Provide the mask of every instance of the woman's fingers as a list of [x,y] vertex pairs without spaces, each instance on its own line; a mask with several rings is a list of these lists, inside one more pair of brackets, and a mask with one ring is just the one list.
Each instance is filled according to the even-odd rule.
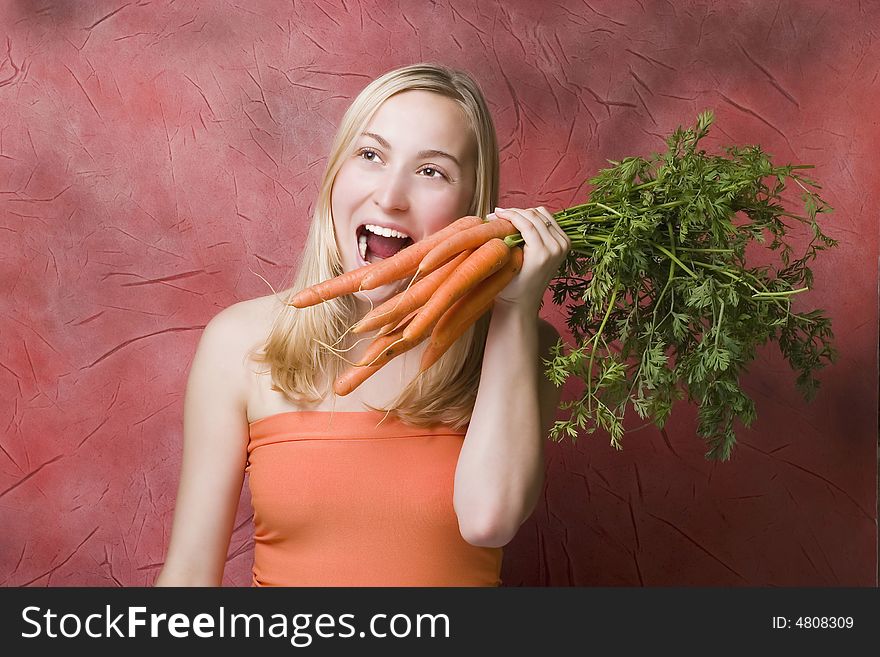
[[505,219],[521,234],[524,242],[522,269],[497,297],[501,301],[520,305],[530,311],[539,309],[548,284],[558,270],[570,247],[570,242],[550,212],[543,207],[526,209],[505,209],[497,208],[487,219]]
[[568,251],[570,247],[570,242],[549,211],[542,206],[538,208],[524,209],[506,209],[496,208],[496,215],[510,221],[522,234],[527,246],[537,247],[542,246],[556,257]]
[[558,224],[553,216],[543,205],[535,209],[543,217],[545,225],[553,238],[566,252],[570,249],[571,241]]
[[546,229],[542,232],[539,227],[541,223],[531,212],[519,209],[506,209],[496,208],[495,214],[499,217],[506,219],[512,223],[522,235],[524,239],[526,247],[530,247],[534,248],[541,247],[548,248],[550,237]]

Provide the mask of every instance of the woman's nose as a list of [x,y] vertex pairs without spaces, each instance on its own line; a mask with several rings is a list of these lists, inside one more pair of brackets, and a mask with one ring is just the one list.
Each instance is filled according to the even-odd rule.
[[409,205],[407,183],[404,172],[399,172],[387,171],[377,183],[374,193],[374,202],[383,210],[387,212],[398,211],[404,211],[408,209]]

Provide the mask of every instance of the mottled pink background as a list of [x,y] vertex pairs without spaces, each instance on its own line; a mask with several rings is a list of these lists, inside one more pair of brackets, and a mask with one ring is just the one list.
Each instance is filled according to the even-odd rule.
[[[396,66],[426,59],[468,69],[488,96],[503,148],[501,205],[564,207],[584,198],[584,180],[611,159],[660,150],[663,136],[708,108],[717,114],[710,145],[760,143],[779,162],[811,163],[835,212],[825,224],[841,246],[815,263],[816,289],[795,301],[797,309],[823,308],[832,316],[841,359],[822,375],[823,387],[815,403],[805,405],[794,387],[794,376],[773,345],[762,351],[743,385],[757,403],[759,420],[741,431],[730,463],[705,462],[692,407],[679,403],[664,434],[632,417],[622,453],[612,450],[604,433],[547,446],[548,476],[543,500],[505,552],[504,585],[572,585],[865,586],[877,584],[878,181],[879,3],[810,1],[666,2],[648,0],[536,2],[321,0],[314,2],[68,2],[4,0],[0,5],[0,275],[4,292],[0,322],[0,585],[151,585],[167,547],[180,461],[184,382],[202,327],[222,307],[269,292],[257,274],[280,286],[299,254],[331,137],[346,106],[370,79]],[[228,555],[225,584],[248,585],[252,550],[250,510],[246,485]],[[564,331],[563,318],[548,297],[542,314]]]

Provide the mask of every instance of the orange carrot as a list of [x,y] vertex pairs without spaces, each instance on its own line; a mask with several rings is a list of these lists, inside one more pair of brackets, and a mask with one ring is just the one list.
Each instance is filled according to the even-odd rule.
[[340,296],[358,291],[360,285],[364,277],[374,265],[366,265],[359,268],[301,290],[291,300],[291,304],[297,308],[309,307]]
[[[470,291],[464,290],[467,294],[449,307],[437,323],[429,344],[421,359],[420,374],[433,365],[468,328],[493,306],[495,297],[521,269],[523,257],[522,249],[517,247],[509,251],[508,257],[501,256],[503,266],[483,280],[483,284]],[[423,311],[424,307],[412,312],[400,322],[390,322],[382,327],[379,334],[357,365],[350,368],[337,380],[333,390],[340,396],[347,394],[356,388],[395,357],[421,343],[428,334],[423,330],[409,340],[406,335],[406,327]],[[484,255],[491,252],[490,248],[485,248]]]
[[387,363],[393,358],[414,346],[413,344],[402,335],[402,330],[395,330],[387,334],[377,337],[372,341],[364,355],[356,364],[358,366],[373,366]]
[[467,251],[460,254],[454,259],[424,278],[367,313],[352,329],[352,333],[361,333],[375,329],[382,325],[397,321],[424,304],[454,269],[469,255],[471,251]]
[[361,282],[360,290],[370,290],[394,281],[402,279],[413,274],[416,270],[421,259],[435,246],[447,238],[460,232],[479,225],[483,221],[480,217],[472,216],[466,216],[459,219],[437,232],[409,246],[392,256],[374,264],[372,270],[368,272]]
[[402,329],[407,324],[418,314],[420,308],[417,308],[400,321],[395,320],[388,323],[381,327],[375,337],[386,335],[394,330]]
[[495,298],[521,269],[523,260],[523,250],[519,247],[514,247],[511,251],[511,257],[502,268],[468,293],[449,308],[438,321],[431,335],[430,342],[423,354],[419,373],[424,372],[440,358],[462,334],[488,310],[492,308]]
[[370,290],[381,285],[401,279],[414,273],[419,261],[434,245],[448,236],[482,223],[482,219],[475,216],[466,216],[455,221],[446,227],[400,251],[392,257],[359,268],[301,290],[291,299],[291,305],[298,308],[305,308],[344,295],[363,290]]
[[419,312],[415,311],[399,322],[392,322],[382,327],[364,357],[356,364],[348,368],[334,383],[334,392],[341,397],[350,393],[391,360],[399,351],[391,356],[383,358],[371,363],[377,356],[381,356],[384,349],[389,348],[396,342],[395,349],[400,347],[404,344],[400,341],[403,327]]
[[481,310],[501,292],[521,269],[523,260],[523,250],[519,247],[514,247],[511,251],[511,257],[503,267],[470,291],[449,308],[440,319],[433,330],[430,340],[450,344],[453,340],[449,340],[448,335],[457,331],[460,324],[473,318],[476,312]]
[[[364,356],[356,363],[345,371],[334,383],[334,391],[337,395],[344,396],[356,388],[386,364],[395,356],[402,352],[397,350],[405,345],[402,339],[402,328],[398,328],[385,334],[378,335],[369,346]],[[382,353],[388,350],[388,354]]]
[[[433,335],[422,356],[419,373],[421,374],[433,365],[471,325],[475,323],[482,315],[493,307],[495,298],[490,298],[488,302],[468,317],[458,316],[458,322],[449,322],[455,324],[454,328],[443,331],[442,338],[436,339]],[[444,314],[444,318],[455,310],[455,306]],[[440,329],[443,317],[435,328]]]
[[511,222],[501,218],[490,221],[480,223],[481,224],[455,234],[440,243],[423,257],[417,268],[418,273],[423,274],[435,270],[456,254],[464,250],[477,248],[493,238],[502,238],[519,232]]
[[431,330],[444,312],[476,285],[500,269],[511,258],[511,251],[501,238],[493,238],[481,246],[456,268],[423,306],[418,315],[408,324],[403,333],[404,338],[415,343],[420,342]]
[[343,372],[335,381],[333,387],[335,395],[345,396],[354,390],[368,378],[380,369],[384,365],[378,365],[370,367],[350,367]]

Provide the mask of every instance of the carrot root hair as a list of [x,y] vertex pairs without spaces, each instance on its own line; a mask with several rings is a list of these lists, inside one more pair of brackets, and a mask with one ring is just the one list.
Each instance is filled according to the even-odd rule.
[[341,355],[341,354],[345,353],[355,346],[343,350],[337,349],[332,346],[325,343],[317,338],[313,338],[314,341],[318,343],[337,357],[344,361],[350,365],[354,366],[357,364],[352,361],[348,359]]
[[[386,358],[387,360],[383,361],[383,364],[398,354],[389,357],[387,352],[395,346],[408,340],[404,337],[401,337],[390,344],[383,347],[381,353],[376,356],[370,361],[366,363],[360,362],[356,365],[370,367],[377,365],[381,359]],[[401,353],[406,350],[404,348]]]
[[[392,315],[404,300],[406,294],[410,289],[412,285],[416,282],[417,276],[413,275],[406,287],[398,296],[400,297],[395,307],[383,313],[379,317],[383,315]],[[364,318],[348,329],[358,334],[358,328],[363,326],[362,322]],[[372,300],[370,300],[371,308],[367,315],[374,310]]]

